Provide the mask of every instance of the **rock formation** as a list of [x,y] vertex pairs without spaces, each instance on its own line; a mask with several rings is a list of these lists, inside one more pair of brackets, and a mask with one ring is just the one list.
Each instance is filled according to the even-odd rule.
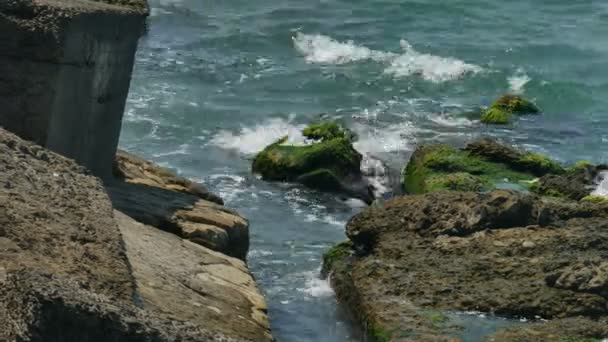
[[[225,255],[136,221],[124,214],[114,211],[111,201],[99,180],[89,175],[87,170],[70,160],[0,129],[0,326],[0,341],[271,341],[265,303],[243,261]],[[199,217],[213,214],[220,206],[214,202],[215,207]],[[152,184],[159,181],[153,178],[143,183]],[[191,191],[199,193],[202,189],[194,186]]]
[[[101,1],[75,0],[2,0],[0,4],[0,109],[0,125],[25,139],[30,140],[77,161],[91,170],[96,175],[105,178],[111,176],[111,166],[117,147],[124,107],[129,87],[135,52],[148,9],[145,0],[105,0]],[[111,4],[125,4],[130,6],[116,6]]]
[[378,206],[372,206],[350,220],[346,229],[350,242],[339,245],[326,255],[325,271],[331,273],[331,281],[340,300],[351,308],[377,341],[459,341],[459,323],[448,313],[456,311],[478,311],[509,317],[542,318],[552,320],[548,326],[541,323],[505,330],[487,337],[487,341],[557,341],[572,338],[606,338],[608,317],[608,268],[605,259],[608,252],[608,202],[578,202],[545,198],[508,190],[498,190],[487,193],[463,192],[434,192],[425,195],[398,197]]
[[252,171],[261,175],[264,180],[279,181],[297,182],[321,191],[340,193],[352,197],[358,198],[368,203],[372,202],[374,198],[373,190],[364,178],[361,171],[362,156],[354,149],[352,142],[354,135],[334,122],[321,122],[311,124],[302,131],[303,135],[312,140],[310,144],[296,146],[287,144],[288,137],[283,138],[267,147],[255,157],[252,166]]

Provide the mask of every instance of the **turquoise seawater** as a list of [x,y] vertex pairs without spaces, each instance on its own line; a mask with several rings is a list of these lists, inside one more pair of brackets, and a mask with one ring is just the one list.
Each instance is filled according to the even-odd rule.
[[[344,223],[362,207],[361,203],[311,191],[295,185],[262,182],[249,172],[252,155],[286,133],[297,141],[299,128],[323,114],[340,120],[359,134],[358,150],[367,156],[367,167],[376,171],[379,191],[390,194],[391,185],[416,145],[440,141],[458,145],[481,135],[495,136],[526,149],[546,153],[566,164],[582,159],[608,163],[608,0],[548,0],[538,1],[458,0],[444,1],[422,0],[345,0],[299,1],[291,0],[225,1],[193,0],[150,0],[152,10],[147,33],[141,40],[124,120],[120,146],[204,183],[250,220],[252,244],[248,262],[268,300],[272,326],[278,341],[361,341],[361,337],[340,312],[328,283],[317,276],[323,251],[344,238]],[[488,103],[505,92],[518,92],[534,100],[543,110],[543,115],[525,117],[506,127],[487,126],[465,113]],[[468,339],[478,341],[480,333],[471,333]]]

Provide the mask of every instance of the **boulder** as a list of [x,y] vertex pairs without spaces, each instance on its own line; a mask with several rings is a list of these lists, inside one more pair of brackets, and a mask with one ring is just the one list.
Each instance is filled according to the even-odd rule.
[[247,220],[234,211],[222,206],[223,202],[218,196],[210,192],[203,186],[181,177],[171,171],[120,150],[115,160],[114,169],[115,180],[106,182],[106,186],[112,200],[114,207],[142,223],[156,227],[225,254],[245,260],[249,246],[249,232]]
[[519,95],[510,94],[506,94],[497,99],[489,108],[482,110],[481,122],[491,124],[507,124],[511,122],[513,116],[516,115],[535,114],[540,112],[540,110],[535,104]]
[[113,210],[110,200],[101,183],[76,163],[0,129],[0,327],[0,341],[142,341],[271,341],[264,301],[244,263],[155,228],[143,225]]
[[483,138],[469,144],[463,149],[458,149],[442,144],[423,146],[418,148],[412,155],[404,173],[404,188],[407,193],[418,194],[437,191],[484,191],[507,186],[516,187],[525,189],[536,177],[548,174],[562,174],[566,172],[559,164],[540,154],[520,151],[487,138]]
[[[394,198],[381,205],[369,207],[348,222],[346,230],[351,246],[344,242],[326,256],[324,270],[331,274],[330,279],[339,300],[353,312],[377,341],[458,341],[467,324],[449,313],[457,311],[476,311],[502,316],[535,319],[539,317],[556,322],[548,332],[559,338],[549,339],[598,337],[602,321],[608,320],[608,295],[605,256],[608,251],[608,202],[588,202],[558,201],[508,190],[497,190],[486,193],[460,192],[439,192]],[[516,336],[506,332],[497,333],[501,338],[488,336],[488,341],[537,341],[536,332],[545,329],[532,324],[530,330],[519,328]],[[569,322],[576,318],[596,330],[584,331]]]
[[595,201],[604,200],[604,197],[592,196],[591,193],[597,182],[602,172],[608,169],[608,166],[602,165],[594,165],[586,161],[580,161],[564,173],[558,174],[547,174],[542,177],[530,187],[530,190],[544,196],[549,196],[574,200],[586,200]]
[[352,144],[353,134],[334,123],[326,122],[311,124],[303,130],[303,135],[314,141],[307,145],[295,146],[286,144],[287,136],[281,139],[267,147],[254,158],[252,166],[252,171],[261,175],[264,180],[277,181],[297,182],[321,191],[341,193],[371,203],[374,198],[372,189],[361,173],[361,166],[362,156],[354,148]]

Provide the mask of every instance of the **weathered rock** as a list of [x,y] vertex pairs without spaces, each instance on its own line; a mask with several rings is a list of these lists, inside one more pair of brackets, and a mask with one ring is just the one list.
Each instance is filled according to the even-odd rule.
[[115,208],[123,212],[138,221],[172,233],[222,253],[245,260],[249,246],[249,235],[248,222],[236,212],[222,206],[222,200],[217,196],[209,192],[201,185],[192,182],[176,175],[172,172],[146,161],[125,152],[120,152],[117,156],[114,168],[117,180],[106,182],[107,188]]
[[252,171],[261,175],[264,180],[298,182],[312,188],[323,191],[341,193],[360,199],[368,203],[372,202],[374,198],[373,190],[364,178],[361,172],[361,165],[362,157],[354,148],[352,144],[353,134],[332,122],[314,123],[303,130],[303,134],[309,138],[317,141],[308,145],[298,146],[286,145],[287,137],[281,139],[267,147],[254,158],[252,165]]
[[492,124],[506,124],[510,123],[513,116],[516,115],[535,114],[540,112],[540,110],[536,105],[520,96],[512,94],[506,94],[495,101],[490,107],[482,111],[481,122]]
[[111,203],[100,182],[76,163],[0,129],[0,328],[0,341],[105,341],[271,341],[264,302],[243,262],[212,251],[151,227],[141,225],[118,213],[115,218]]
[[144,225],[117,211],[115,215],[126,246],[127,254],[137,286],[137,295],[146,308],[168,313],[177,318],[201,327],[213,328],[214,332],[253,341],[272,341],[267,314],[266,304],[244,262],[224,255],[152,227]]
[[[143,28],[147,7],[145,0],[103,0],[98,2],[83,0],[1,0],[0,5],[0,76],[0,125],[23,138],[37,143],[74,160],[90,169],[95,175],[106,178],[111,177],[111,166],[117,147],[124,107],[129,87],[137,43]],[[132,6],[114,6],[107,3],[120,3]]]
[[549,196],[574,200],[581,200],[589,195],[595,186],[596,180],[602,171],[608,169],[608,167],[603,165],[595,165],[585,162],[579,162],[573,167],[567,170],[567,172],[560,174],[548,174],[542,177],[530,187],[530,190],[544,196]]
[[[347,225],[347,234],[353,245],[351,253],[343,248],[333,254],[328,267],[332,273],[330,279],[339,299],[351,308],[377,339],[383,341],[430,341],[455,339],[458,334],[458,323],[447,317],[445,323],[438,324],[432,313],[447,311],[478,311],[517,317],[556,319],[581,316],[581,320],[592,326],[597,318],[608,319],[608,290],[604,258],[608,255],[608,203],[548,201],[533,195],[504,190],[497,190],[487,193],[446,192],[394,198],[379,206],[373,206],[352,218]],[[581,332],[573,334],[572,326],[564,325],[563,329],[556,328],[553,333],[559,336],[583,337],[592,336]],[[498,341],[524,341],[528,339],[501,337]],[[529,335],[519,332],[535,341],[531,329]]]
[[608,320],[604,319],[591,319],[578,317],[580,318],[574,318],[558,319],[547,322],[540,322],[529,324],[525,324],[516,325],[511,328],[503,329],[485,339],[488,342],[510,342],[514,341],[521,342],[545,342],[549,341],[566,342],[602,342],[608,335]]

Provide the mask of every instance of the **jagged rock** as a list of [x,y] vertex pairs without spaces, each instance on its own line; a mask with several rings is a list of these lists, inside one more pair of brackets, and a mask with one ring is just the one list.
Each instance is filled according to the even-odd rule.
[[114,167],[115,181],[106,182],[114,207],[138,221],[178,235],[219,252],[245,260],[249,246],[249,235],[248,222],[236,212],[222,206],[223,200],[200,185],[178,176],[174,173],[121,150],[117,155]]
[[[437,192],[424,195],[399,197],[390,200],[381,205],[369,207],[348,222],[346,231],[353,247],[342,244],[332,252],[325,270],[331,273],[330,280],[340,301],[349,307],[374,336],[383,341],[413,341],[458,340],[458,321],[447,316],[444,323],[438,324],[433,313],[460,311],[480,311],[499,315],[556,320],[580,316],[587,325],[597,327],[596,320],[608,320],[608,297],[605,258],[608,252],[608,202],[587,202],[559,201],[507,190],[496,190],[488,193],[458,192]],[[553,335],[563,337],[594,337],[567,324],[561,328],[554,324]],[[533,331],[526,335],[521,328],[518,337],[502,337],[495,341],[526,341],[525,335],[536,341]]]
[[151,227],[142,225],[119,213],[115,216],[110,200],[101,183],[76,163],[0,129],[0,328],[0,341],[88,341],[92,342],[113,341],[271,341],[264,301],[244,263]]
[[608,169],[606,165],[594,165],[587,162],[579,163],[562,174],[548,174],[543,176],[535,183],[531,186],[530,190],[541,195],[563,198],[567,198],[573,200],[581,200],[589,195],[596,185],[596,180],[601,172]]
[[374,198],[372,188],[363,177],[361,170],[362,157],[354,148],[352,144],[353,134],[347,130],[332,122],[313,123],[303,130],[304,136],[317,141],[307,145],[298,146],[286,145],[287,137],[281,139],[267,147],[254,158],[252,165],[252,171],[261,175],[264,180],[298,182],[312,188],[323,191],[341,193],[360,199],[368,203],[372,202]]

